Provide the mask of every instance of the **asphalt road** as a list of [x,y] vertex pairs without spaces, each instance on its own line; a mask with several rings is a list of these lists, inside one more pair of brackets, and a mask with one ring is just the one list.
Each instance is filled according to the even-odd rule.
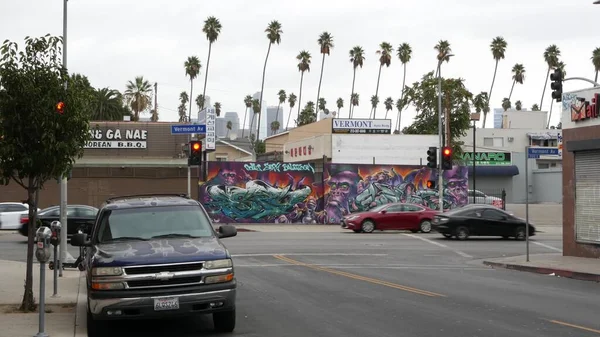
[[[237,237],[224,240],[234,257],[239,288],[236,331],[231,336],[291,337],[322,336],[434,337],[441,336],[463,337],[564,336],[600,336],[600,323],[596,315],[600,310],[600,292],[596,283],[514,271],[491,269],[482,265],[481,258],[524,254],[524,243],[512,240],[476,239],[464,242],[442,239],[436,234],[377,233],[373,234],[333,233],[239,233]],[[114,324],[114,336],[142,335],[147,336],[215,336],[208,316],[195,319],[184,319],[171,321],[129,322]],[[540,235],[532,239],[531,253],[551,253],[561,249],[560,235]],[[0,258],[19,257],[17,251],[24,252],[26,245],[6,234],[0,236]]]

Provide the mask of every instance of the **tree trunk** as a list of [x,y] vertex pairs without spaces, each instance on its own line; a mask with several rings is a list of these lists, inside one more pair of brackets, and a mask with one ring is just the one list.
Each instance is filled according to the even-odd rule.
[[245,124],[248,111],[248,107],[246,107],[245,110],[244,118],[242,128],[242,138],[244,138],[245,130]]
[[203,92],[202,96],[203,98],[203,103],[200,112],[204,110],[206,102],[206,95],[207,79],[209,66],[211,54],[212,43],[209,43],[209,48],[207,62],[205,73],[205,78]]
[[596,71],[595,78],[595,80],[593,81],[598,82],[598,77],[599,71]]
[[266,72],[266,68],[269,55],[270,53],[271,43],[269,40],[269,44],[267,53],[263,69],[262,80],[260,95],[259,104],[259,108],[257,128],[257,133],[256,140],[259,140],[260,133],[260,129],[262,109],[263,94],[265,77]]
[[[401,93],[401,97],[399,98],[403,99],[405,89],[406,71],[406,63],[404,63],[403,68],[404,66],[403,75],[403,81]],[[396,128],[396,130],[398,130],[400,129],[401,117],[401,110],[399,110],[398,113]]]
[[190,92],[189,107],[189,111],[188,122],[191,122],[191,118],[193,95],[193,80],[194,79],[190,78]]
[[[323,53],[321,69],[320,74],[320,76],[318,88],[317,99],[315,102],[315,103],[317,106],[316,110],[319,111],[318,105],[319,105],[320,92],[322,80],[323,73],[324,67],[325,58],[326,54],[324,53]],[[317,121],[318,119],[318,112],[317,114]]]
[[301,101],[302,93],[303,79],[304,71],[302,71],[301,74],[300,88],[299,92],[298,101],[298,112],[296,121],[297,127],[298,125],[300,112],[301,110]]
[[542,106],[545,93],[545,92],[547,85],[548,80],[550,73],[551,67],[548,67],[547,74],[544,87],[543,90],[541,99],[539,107],[541,112],[543,110]]
[[29,211],[28,215],[29,219],[28,226],[27,255],[26,272],[24,292],[20,310],[24,312],[31,312],[36,310],[36,306],[33,291],[33,267],[34,247],[35,225],[37,218],[37,200],[40,192],[36,191],[34,178],[30,177],[28,183],[28,197],[27,201],[29,206]]
[[287,121],[286,124],[286,131],[288,131],[289,124],[291,117],[291,115],[293,107],[290,106],[290,108]]
[[[350,120],[352,118],[353,104],[352,105],[354,91],[355,83],[356,67],[354,67],[353,74],[352,88],[352,92],[350,97],[349,112],[349,116]],[[340,118],[339,116],[338,118]]]
[[[380,78],[382,68],[383,64],[380,63],[380,66],[378,74],[378,78],[377,83],[375,96],[378,97],[378,93]],[[373,119],[377,118],[376,117],[376,106],[373,106]]]
[[517,80],[513,80],[513,84],[512,84],[510,93],[508,99],[510,102],[510,98],[511,99],[514,88],[516,81]]
[[[496,60],[495,69],[491,86],[490,91],[488,97],[488,102],[491,102],[492,92],[495,81],[495,80],[497,73],[497,69],[499,62],[499,60]],[[487,118],[487,114],[488,114],[487,110],[484,110],[484,115],[482,127],[485,128]]]
[[[250,136],[254,133],[251,131],[254,131],[253,127],[255,118],[256,116],[256,112],[255,114],[252,110],[252,117],[250,126],[249,131],[250,129]],[[256,138],[255,139],[256,141]]]
[[550,123],[552,114],[553,106],[554,99],[551,99],[550,107],[549,112],[547,126],[547,130],[550,127]]
[[281,105],[281,101],[278,105],[276,115],[276,121],[278,121],[278,113],[280,109]]

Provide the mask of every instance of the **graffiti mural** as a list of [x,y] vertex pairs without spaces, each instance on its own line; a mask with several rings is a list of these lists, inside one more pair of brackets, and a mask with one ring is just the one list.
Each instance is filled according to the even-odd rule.
[[210,162],[209,166],[208,179],[201,187],[200,193],[201,201],[215,222],[260,223],[272,223],[285,222],[316,223],[315,215],[321,182],[314,182],[314,164],[267,162],[256,163],[234,162]]
[[[438,180],[437,171],[424,167],[393,165],[328,164],[324,176],[324,197],[323,195],[324,205],[321,218],[322,222],[331,223],[339,223],[342,217],[351,213],[365,211],[386,203],[397,202],[404,202],[422,205],[435,209],[439,209],[439,195],[438,190],[427,189],[427,180]],[[448,209],[466,205],[468,201],[468,169],[463,166],[456,166],[453,170],[445,171],[443,175],[443,184],[444,194],[443,205],[444,209]]]

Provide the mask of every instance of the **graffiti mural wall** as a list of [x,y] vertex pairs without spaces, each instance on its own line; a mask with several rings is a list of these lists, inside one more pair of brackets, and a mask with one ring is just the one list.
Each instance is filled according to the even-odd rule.
[[[382,165],[327,164],[321,180],[320,174],[315,175],[315,165],[308,163],[278,163],[210,162],[207,182],[201,186],[201,200],[214,222],[227,223],[302,223],[306,224],[325,223],[337,224],[343,216],[356,212],[365,211],[385,203],[396,202],[406,202],[424,205],[438,210],[438,191],[426,189],[426,182],[431,179],[438,181],[437,173],[427,168],[414,166]],[[444,210],[468,204],[468,180],[466,167],[456,167],[452,170],[444,172]],[[314,177],[319,176],[318,182]]]

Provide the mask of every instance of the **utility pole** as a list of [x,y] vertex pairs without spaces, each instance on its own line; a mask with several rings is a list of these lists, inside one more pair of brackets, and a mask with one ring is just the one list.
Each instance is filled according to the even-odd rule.
[[[67,248],[66,250],[67,242],[67,189],[68,180],[67,177],[67,172],[64,172],[60,180],[60,223],[66,228],[60,232],[60,243],[59,249],[60,257],[58,265],[54,267],[59,269],[59,276],[63,278],[63,264],[66,259]],[[67,4],[68,0],[63,0],[63,67],[68,73],[67,62]],[[65,92],[68,88],[68,82],[64,82]]]
[[158,117],[158,113],[157,96],[157,82],[155,82],[154,87],[154,107],[155,113]]

